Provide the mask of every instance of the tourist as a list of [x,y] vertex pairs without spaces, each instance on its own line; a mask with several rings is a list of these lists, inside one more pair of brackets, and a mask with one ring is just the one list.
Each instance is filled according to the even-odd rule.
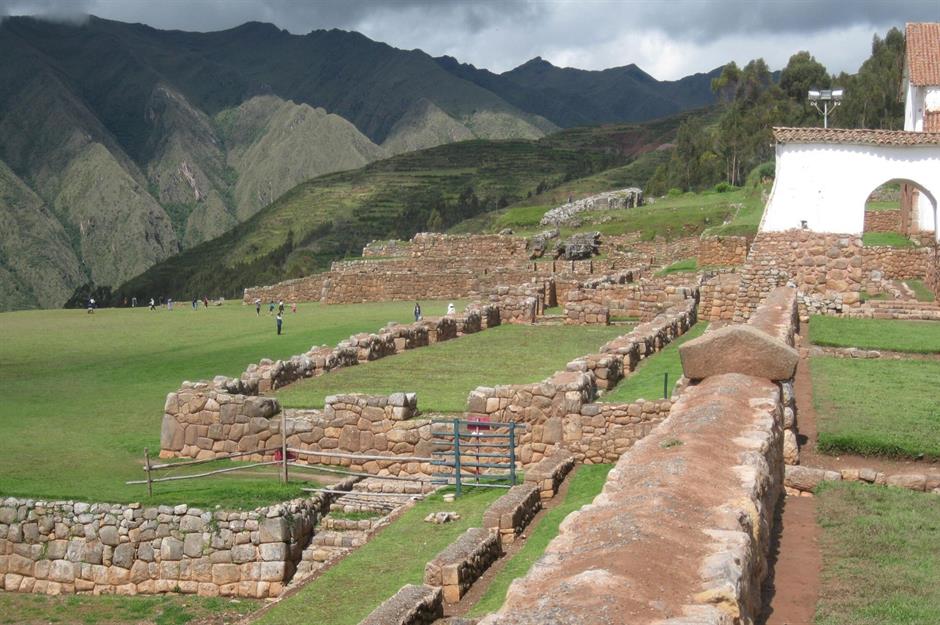
[[131,306],[132,308],[136,308],[137,304],[137,300],[136,296],[135,296],[131,298]]
[[192,309],[195,310],[197,309],[198,302],[198,298],[196,297],[195,296],[192,300]]
[[282,334],[282,325],[283,321],[282,314],[279,312],[276,316],[276,320],[277,334],[280,335]]
[[208,298],[204,294],[203,299],[204,308],[208,309],[209,302]]
[[269,301],[269,315],[274,313],[275,305],[275,303],[273,299]]
[[151,296],[149,304],[151,312],[156,310],[155,305],[155,300]]
[[284,304],[283,300],[279,300],[278,305],[278,313],[282,315],[284,312]]
[[167,301],[167,309],[172,311],[173,309],[173,299],[171,298],[167,298],[166,303]]
[[92,314],[90,313],[94,313],[95,303],[95,302],[94,298],[90,298],[88,301],[87,306],[87,313]]
[[421,319],[421,308],[418,302],[416,302],[414,308],[414,318],[415,322],[420,321]]
[[297,303],[292,301],[291,306],[292,313],[296,313],[297,311]]
[[454,304],[452,302],[448,304],[447,313],[447,315],[454,315],[456,312]]
[[261,304],[261,299],[256,297],[255,301],[256,313],[257,316],[260,316]]

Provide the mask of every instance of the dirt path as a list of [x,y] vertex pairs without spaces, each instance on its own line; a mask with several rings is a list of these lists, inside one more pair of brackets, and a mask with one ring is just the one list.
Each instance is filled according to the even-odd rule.
[[569,485],[581,465],[576,465],[563,482],[554,497],[547,502],[543,502],[543,507],[534,517],[523,533],[506,549],[503,556],[486,570],[484,574],[473,584],[467,594],[463,596],[458,603],[445,603],[444,608],[445,617],[466,615],[484,595],[494,579],[507,564],[524,546],[527,538],[538,525],[550,510],[558,506],[566,497]]
[[771,572],[763,587],[764,608],[761,618],[757,621],[759,625],[810,625],[813,621],[818,594],[822,561],[818,542],[821,533],[815,517],[816,504],[814,497],[787,497],[781,505],[771,550]]

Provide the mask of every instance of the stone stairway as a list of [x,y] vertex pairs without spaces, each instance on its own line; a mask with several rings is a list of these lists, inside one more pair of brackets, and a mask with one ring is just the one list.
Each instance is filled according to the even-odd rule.
[[940,305],[936,302],[923,302],[911,300],[871,300],[853,309],[846,310],[845,316],[866,318],[887,319],[932,320],[940,320]]
[[536,317],[535,321],[535,325],[560,325],[564,324],[565,315],[561,314],[547,314]]
[[367,542],[377,530],[390,523],[395,513],[412,501],[432,491],[434,487],[427,483],[376,478],[368,478],[355,484],[349,493],[341,496],[331,504],[330,511],[321,521],[308,547],[304,550],[289,588],[301,583],[324,568],[334,563]]

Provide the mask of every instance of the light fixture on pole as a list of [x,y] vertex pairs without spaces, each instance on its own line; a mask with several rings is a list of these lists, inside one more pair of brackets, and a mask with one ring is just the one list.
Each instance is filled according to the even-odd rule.
[[[808,95],[808,100],[824,117],[824,128],[828,128],[828,114],[842,103],[844,92],[842,88],[837,89],[815,90],[809,90]],[[820,109],[820,101],[824,107]]]

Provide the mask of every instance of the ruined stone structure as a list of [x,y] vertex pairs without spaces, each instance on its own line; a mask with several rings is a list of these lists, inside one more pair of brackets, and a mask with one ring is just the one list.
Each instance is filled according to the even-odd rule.
[[640,188],[626,188],[618,190],[606,192],[564,204],[546,212],[540,221],[540,225],[568,225],[576,222],[578,213],[595,210],[608,210],[634,208],[643,204],[643,194]]
[[866,211],[864,219],[864,232],[902,232],[901,212],[898,208],[893,210]]

